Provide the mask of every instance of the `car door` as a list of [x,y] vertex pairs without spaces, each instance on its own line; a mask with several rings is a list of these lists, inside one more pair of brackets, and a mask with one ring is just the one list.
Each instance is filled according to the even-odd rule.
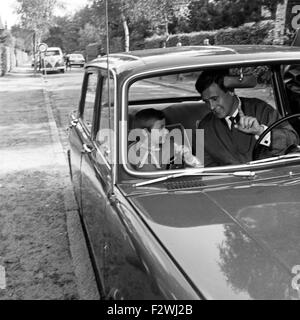
[[[91,109],[92,111],[88,118],[84,116],[85,128],[83,135],[83,147],[81,165],[81,210],[89,239],[92,252],[93,260],[100,289],[101,296],[105,298],[105,284],[103,280],[103,276],[105,265],[105,253],[106,247],[105,230],[107,229],[106,208],[106,203],[112,187],[112,163],[113,149],[110,145],[113,138],[113,131],[111,134],[108,129],[113,121],[113,111],[111,115],[108,107],[107,96],[108,84],[106,72],[99,70],[91,71],[89,84],[87,90],[89,96],[89,100],[93,105]],[[112,104],[114,103],[113,99],[114,95],[112,95]],[[85,115],[85,110],[82,114]],[[111,85],[113,86],[113,80]]]
[[116,107],[115,100],[116,94],[113,74],[108,78],[106,70],[102,70],[99,74],[97,92],[101,93],[92,98],[95,104],[91,134],[84,135],[83,144],[83,154],[81,168],[81,204],[83,216],[89,238],[98,280],[101,284],[101,296],[105,299],[137,299],[142,297],[157,298],[157,291],[153,295],[153,284],[146,272],[133,244],[130,239],[128,231],[120,215],[117,196],[114,192],[115,162],[117,126],[115,121]]
[[82,152],[84,143],[82,138],[87,136],[91,129],[92,118],[93,116],[93,111],[95,104],[96,95],[93,96],[91,89],[94,85],[91,83],[93,75],[96,71],[88,70],[85,74],[82,87],[81,100],[80,98],[79,110],[73,111],[70,116],[69,138],[70,146],[70,150],[68,154],[69,158],[70,171],[74,189],[76,199],[81,213],[81,176]]
[[[105,190],[106,194],[105,201],[104,215],[101,220],[104,239],[103,261],[104,266],[102,276],[104,282],[106,299],[114,300],[129,299],[162,299],[158,289],[152,278],[147,271],[142,260],[137,243],[131,233],[135,233],[132,227],[134,219],[130,221],[129,217],[128,204],[126,200],[121,194],[115,181],[117,164],[117,140],[118,135],[117,109],[116,79],[111,74],[108,80],[106,72],[101,74],[102,82],[101,98],[98,115],[99,119],[98,130],[95,139],[96,147],[102,156],[98,158],[95,167],[96,172],[106,173],[102,177],[102,182],[105,186]],[[137,221],[136,226],[144,223],[136,216]],[[94,212],[95,217],[99,214]],[[106,166],[101,160],[106,162]]]
[[106,189],[102,177],[107,175],[106,163],[103,167],[95,166],[100,155],[95,144],[94,134],[97,123],[97,108],[99,105],[102,82],[101,74],[99,68],[88,68],[85,74],[79,111],[77,119],[75,114],[71,114],[70,146],[70,155],[71,171],[75,194],[80,211],[91,252],[92,263],[96,271],[95,273],[97,280],[100,295],[104,297],[104,289],[103,280],[101,276],[104,266],[103,264],[104,260],[103,254],[105,246],[103,231],[104,221],[103,221],[105,205]]

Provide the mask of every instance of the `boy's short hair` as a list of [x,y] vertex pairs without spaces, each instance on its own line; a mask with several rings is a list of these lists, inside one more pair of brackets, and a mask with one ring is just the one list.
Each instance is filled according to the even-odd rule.
[[144,109],[136,113],[135,117],[134,118],[134,127],[138,129],[146,129],[150,132],[153,126],[156,121],[165,119],[165,115],[162,111],[151,108],[147,109]]
[[229,74],[229,70],[206,70],[208,71],[203,71],[200,76],[199,76],[195,85],[196,90],[202,95],[202,93],[214,83],[218,85],[224,92],[227,92],[229,89],[224,86],[224,77],[228,75]]

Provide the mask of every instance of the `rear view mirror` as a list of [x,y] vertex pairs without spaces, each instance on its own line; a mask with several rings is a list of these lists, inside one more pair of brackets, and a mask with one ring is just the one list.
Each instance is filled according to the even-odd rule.
[[225,76],[224,79],[224,86],[229,89],[242,88],[253,88],[257,86],[257,80],[255,76],[253,75],[241,75],[239,76]]

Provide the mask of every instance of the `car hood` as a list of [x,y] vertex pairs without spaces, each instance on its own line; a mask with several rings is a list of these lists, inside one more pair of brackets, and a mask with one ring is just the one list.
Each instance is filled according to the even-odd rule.
[[296,275],[292,273],[293,268],[300,263],[300,213],[299,180],[286,183],[252,184],[202,188],[186,191],[161,192],[156,194],[138,195],[128,197],[166,250],[193,284],[195,289],[207,299],[299,299],[300,295],[292,286],[292,282]]

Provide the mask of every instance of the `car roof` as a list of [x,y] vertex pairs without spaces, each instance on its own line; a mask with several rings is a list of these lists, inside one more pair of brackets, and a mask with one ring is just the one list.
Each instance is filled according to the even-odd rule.
[[[283,62],[296,63],[300,63],[300,48],[285,46],[249,45],[234,45],[230,46],[192,46],[172,47],[156,49],[150,49],[133,51],[126,53],[118,53],[110,54],[108,61],[110,66],[117,74],[123,74],[128,76],[129,74],[158,71],[163,69],[168,70],[190,68],[197,66],[225,66],[231,64],[262,63],[278,63]],[[88,66],[107,68],[107,55],[94,60],[87,65]]]

